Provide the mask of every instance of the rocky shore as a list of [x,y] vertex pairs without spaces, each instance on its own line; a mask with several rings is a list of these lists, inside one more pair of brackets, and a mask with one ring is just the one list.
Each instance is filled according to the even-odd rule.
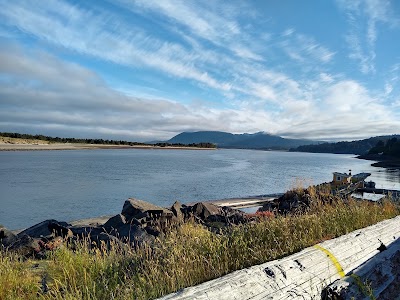
[[213,231],[218,232],[231,225],[245,223],[251,221],[244,212],[226,207],[219,207],[210,203],[202,202],[187,206],[176,202],[169,208],[163,208],[141,200],[131,198],[125,201],[121,213],[110,218],[97,218],[89,219],[85,222],[79,221],[69,223],[52,219],[43,221],[16,234],[5,228],[0,228],[0,244],[11,251],[15,251],[22,255],[29,257],[42,258],[46,256],[46,252],[54,249],[66,242],[70,244],[83,239],[89,239],[93,246],[99,247],[104,243],[107,247],[112,243],[125,243],[133,246],[145,243],[151,244],[155,239],[169,230],[187,221],[192,220],[209,228]]
[[206,227],[213,232],[220,233],[230,226],[256,221],[264,212],[269,211],[271,215],[275,213],[284,214],[294,211],[300,211],[306,209],[310,204],[310,196],[305,188],[302,192],[288,192],[273,201],[265,203],[256,214],[247,214],[242,211],[225,206],[218,206],[208,202],[202,202],[186,205],[176,202],[169,208],[165,208],[134,198],[126,200],[120,214],[110,217],[100,217],[77,221],[69,223],[52,219],[44,221],[19,232],[14,232],[0,226],[0,241],[1,245],[11,251],[15,251],[22,255],[29,257],[42,258],[46,256],[46,252],[55,249],[65,243],[71,244],[79,240],[90,240],[93,246],[99,247],[104,243],[107,247],[112,243],[125,243],[133,246],[145,243],[151,244],[158,237],[188,221],[193,221]]
[[375,167],[380,167],[390,169],[395,169],[400,170],[400,159],[396,157],[386,155],[372,154],[365,154],[367,155],[363,155],[357,156],[357,158],[362,159],[373,161],[377,161],[371,165]]

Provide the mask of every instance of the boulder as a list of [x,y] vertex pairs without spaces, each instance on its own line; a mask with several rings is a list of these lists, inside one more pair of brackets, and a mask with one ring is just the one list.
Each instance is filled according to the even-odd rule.
[[259,212],[270,211],[272,212],[278,210],[279,203],[277,203],[276,198],[274,201],[270,201],[263,204],[264,205],[257,210]]
[[122,244],[120,240],[117,237],[107,233],[103,232],[91,239],[91,240],[97,247],[101,248],[103,243],[105,245],[107,249],[110,249],[112,244],[116,245],[120,245]]
[[10,231],[3,227],[1,228],[0,229],[0,245],[2,245],[5,247],[7,247],[12,244],[12,243],[16,241],[17,237],[17,236]]
[[55,220],[51,219],[50,219],[37,224],[28,228],[24,230],[18,234],[18,238],[24,235],[27,235],[33,238],[49,237],[53,235],[65,235],[69,233],[68,229],[66,228],[71,225],[65,222],[59,222]]
[[149,220],[155,220],[161,217],[172,217],[173,213],[169,210],[152,204],[144,201],[132,198],[125,201],[121,214],[125,216],[127,222],[131,222],[134,219],[141,220],[144,218]]
[[84,226],[71,226],[69,228],[73,234],[75,236],[79,238],[87,238],[94,239],[100,234],[105,232],[104,228],[100,227]]
[[42,256],[41,254],[41,250],[42,250],[40,245],[41,239],[33,238],[25,234],[21,235],[18,235],[18,237],[16,241],[9,246],[9,251],[14,251],[23,256],[28,257],[38,257]]
[[116,237],[122,241],[131,243],[136,244],[148,243],[153,242],[155,238],[139,226],[135,225],[125,224],[124,225],[118,228],[111,231],[110,234]]
[[103,226],[104,229],[108,232],[112,230],[113,229],[118,228],[126,224],[126,219],[124,215],[120,214],[117,215],[109,219]]
[[191,210],[193,214],[194,215],[204,221],[205,220],[210,216],[215,215],[222,215],[222,208],[219,207],[213,204],[205,202],[200,202],[193,205]]
[[171,210],[175,217],[177,218],[179,222],[183,221],[184,216],[182,212],[182,206],[180,202],[178,201],[177,201],[172,205]]
[[222,214],[225,218],[225,220],[232,224],[239,224],[247,222],[247,220],[245,216],[246,214],[242,211],[228,207],[223,207],[222,210]]

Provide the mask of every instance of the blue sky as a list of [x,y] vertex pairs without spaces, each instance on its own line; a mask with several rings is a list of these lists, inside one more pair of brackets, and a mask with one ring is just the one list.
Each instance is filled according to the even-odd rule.
[[287,137],[329,140],[349,140],[378,135],[400,133],[400,2],[384,0],[320,1],[315,0],[249,1],[137,0],[91,1],[42,0],[38,1],[0,0],[0,131],[13,131],[63,136],[117,138],[141,141],[167,139],[183,131],[216,130],[238,133],[263,131]]

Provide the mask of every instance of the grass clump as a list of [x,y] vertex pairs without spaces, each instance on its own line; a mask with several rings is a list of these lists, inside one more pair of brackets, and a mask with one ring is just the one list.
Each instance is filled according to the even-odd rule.
[[197,284],[226,274],[235,270],[283,257],[324,240],[336,237],[398,215],[400,209],[395,203],[388,201],[377,203],[351,200],[343,201],[331,201],[327,204],[318,199],[322,194],[313,191],[308,191],[314,200],[307,211],[299,214],[260,216],[257,222],[230,227],[224,234],[214,234],[201,225],[193,223],[187,223],[173,230],[160,239],[151,247],[145,245],[134,248],[121,244],[113,244],[111,249],[91,249],[84,240],[72,249],[65,247],[54,251],[44,263],[40,276],[31,269],[32,261],[24,261],[16,256],[3,251],[0,257],[0,299],[32,299],[38,297],[42,299],[152,299],[175,291],[181,288]]
[[36,265],[31,261],[22,259],[18,255],[4,251],[0,251],[0,299],[4,300],[25,299],[37,299],[37,296],[40,291],[40,276],[32,268]]

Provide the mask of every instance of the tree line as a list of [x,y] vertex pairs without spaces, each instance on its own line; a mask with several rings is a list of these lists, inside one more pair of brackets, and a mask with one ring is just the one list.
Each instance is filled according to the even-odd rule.
[[[365,155],[369,153],[370,150],[375,147],[378,142],[381,141],[384,143],[389,140],[400,136],[397,135],[395,136],[384,136],[372,137],[367,139],[352,141],[344,141],[333,143],[325,143],[314,145],[306,145],[295,148],[289,150],[292,151],[302,152],[321,153],[349,154]],[[379,153],[383,151],[379,151]]]
[[369,154],[379,154],[397,157],[400,157],[400,140],[395,137],[392,138],[387,140],[386,143],[382,140],[378,141],[376,145],[372,148],[370,149]]
[[54,137],[42,135],[36,135],[16,133],[0,132],[0,136],[12,138],[17,138],[31,140],[39,140],[51,142],[56,143],[69,143],[92,144],[115,145],[138,146],[147,146],[170,147],[186,147],[209,148],[216,148],[216,145],[211,143],[193,143],[189,144],[173,143],[161,142],[153,144],[150,144],[138,142],[133,142],[121,140],[95,139],[72,138]]

